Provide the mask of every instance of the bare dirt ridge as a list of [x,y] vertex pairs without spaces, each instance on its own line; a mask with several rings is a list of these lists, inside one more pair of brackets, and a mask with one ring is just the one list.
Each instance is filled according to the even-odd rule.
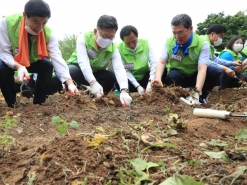
[[[12,185],[17,184],[58,185],[101,184],[123,184],[125,180],[132,184],[138,184],[135,180],[139,178],[133,168],[130,161],[136,159],[142,159],[147,162],[166,165],[163,169],[161,165],[143,171],[148,175],[149,183],[159,184],[176,173],[191,176],[197,181],[201,181],[206,184],[247,184],[246,172],[238,176],[232,174],[241,166],[247,166],[246,157],[247,141],[236,139],[236,134],[247,126],[247,118],[232,117],[226,120],[194,117],[192,113],[193,108],[181,102],[178,98],[188,96],[188,90],[178,87],[162,87],[154,86],[153,92],[141,97],[136,93],[130,93],[133,100],[131,106],[122,108],[119,98],[114,92],[110,92],[105,99],[90,99],[88,93],[82,92],[78,96],[71,97],[68,93],[55,94],[49,97],[43,105],[33,105],[32,100],[19,96],[17,107],[13,109],[6,107],[4,100],[0,98],[0,123],[6,123],[6,115],[8,115],[7,120],[13,119],[17,120],[7,130],[4,126],[0,126],[0,137],[7,133],[4,140],[9,142],[0,145],[0,185],[7,184]],[[243,114],[247,109],[247,91],[243,89],[227,89],[219,92],[213,89],[207,100],[212,104],[211,109],[232,111],[236,114]],[[72,121],[78,122],[79,128],[67,126],[67,134],[61,136],[57,126],[53,122],[54,116],[59,116],[67,125]],[[225,152],[228,160],[211,158],[204,152]],[[227,145],[212,145],[215,140]],[[10,136],[16,140],[7,140],[7,136]],[[150,143],[158,144],[149,148]],[[168,145],[158,145],[164,142]],[[139,184],[145,184],[143,179]],[[144,137],[146,141],[142,142]]]

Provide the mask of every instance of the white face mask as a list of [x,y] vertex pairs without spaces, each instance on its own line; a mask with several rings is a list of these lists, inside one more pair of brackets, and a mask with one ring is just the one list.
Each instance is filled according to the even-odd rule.
[[112,44],[113,40],[104,38],[102,38],[98,33],[98,37],[96,41],[98,45],[102,48],[105,48],[111,44]]
[[218,38],[215,42],[214,40],[214,46],[218,46],[221,45],[222,41],[222,40],[219,36]]
[[39,33],[35,33],[30,27],[31,26],[27,25],[27,18],[26,20],[26,24],[24,28],[26,29],[26,31],[32,35],[37,35],[44,29],[41,29]]
[[137,49],[139,45],[138,46],[138,42],[136,46],[134,49],[132,49],[127,47],[127,49],[133,52],[135,52]]
[[234,44],[233,46],[233,50],[236,52],[238,52],[242,50],[243,48],[243,44]]

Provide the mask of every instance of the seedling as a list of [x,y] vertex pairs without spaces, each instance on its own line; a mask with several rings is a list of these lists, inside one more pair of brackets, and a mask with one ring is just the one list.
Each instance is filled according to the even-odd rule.
[[[132,168],[128,170],[122,167],[120,168],[118,176],[122,185],[127,185],[131,184],[140,185],[144,183],[151,182],[155,182],[149,178],[149,169],[152,167],[159,167],[160,165],[156,163],[152,162],[147,162],[140,158],[136,158],[136,159],[127,160],[131,163],[132,167]],[[164,168],[164,165],[163,166]]]
[[68,126],[70,126],[70,127],[75,129],[79,127],[79,125],[76,121],[72,121],[69,123],[68,123],[64,120],[62,119],[58,116],[53,116],[52,119],[52,123],[55,124],[57,130],[59,131],[60,135],[67,135],[68,133]]
[[7,145],[11,145],[15,143],[15,138],[9,135],[8,130],[9,132],[9,129],[15,126],[14,124],[16,121],[16,119],[14,118],[11,119],[7,114],[4,118],[5,118],[5,123],[0,123],[0,128],[3,128],[4,132],[4,134],[0,136],[0,145],[6,146]]

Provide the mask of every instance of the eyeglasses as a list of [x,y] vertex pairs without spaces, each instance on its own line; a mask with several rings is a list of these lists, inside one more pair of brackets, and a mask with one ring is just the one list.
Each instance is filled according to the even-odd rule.
[[105,34],[102,34],[100,30],[96,30],[98,31],[100,36],[103,38],[112,40],[116,37],[114,36],[109,36]]
[[179,36],[183,35],[185,31],[189,30],[187,28],[186,30],[182,30],[177,32],[172,32],[175,37],[176,35]]

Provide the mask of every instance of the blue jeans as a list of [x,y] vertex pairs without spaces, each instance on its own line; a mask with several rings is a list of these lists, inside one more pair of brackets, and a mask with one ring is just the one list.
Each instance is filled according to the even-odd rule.
[[[28,67],[27,68],[28,72],[33,73],[38,73],[38,77],[36,83],[36,87],[35,89],[33,103],[36,104],[41,104],[45,102],[46,98],[48,84],[49,84],[51,79],[53,70],[53,66],[50,60],[44,58],[41,60],[39,60],[33,63]],[[1,60],[0,61],[0,86],[1,90],[6,102],[9,107],[13,107],[16,103],[16,94],[14,78],[14,70],[10,68]]]
[[[166,80],[166,84],[169,85],[175,85],[180,86],[184,88],[190,87],[194,88],[196,84],[197,74],[197,72],[191,76],[189,77],[186,76],[179,71],[174,69],[175,70],[171,70],[167,76]],[[217,86],[218,80],[219,82],[220,73],[217,67],[211,65],[207,67],[206,77],[202,90],[202,97],[205,98],[206,98],[210,91],[216,86]]]

